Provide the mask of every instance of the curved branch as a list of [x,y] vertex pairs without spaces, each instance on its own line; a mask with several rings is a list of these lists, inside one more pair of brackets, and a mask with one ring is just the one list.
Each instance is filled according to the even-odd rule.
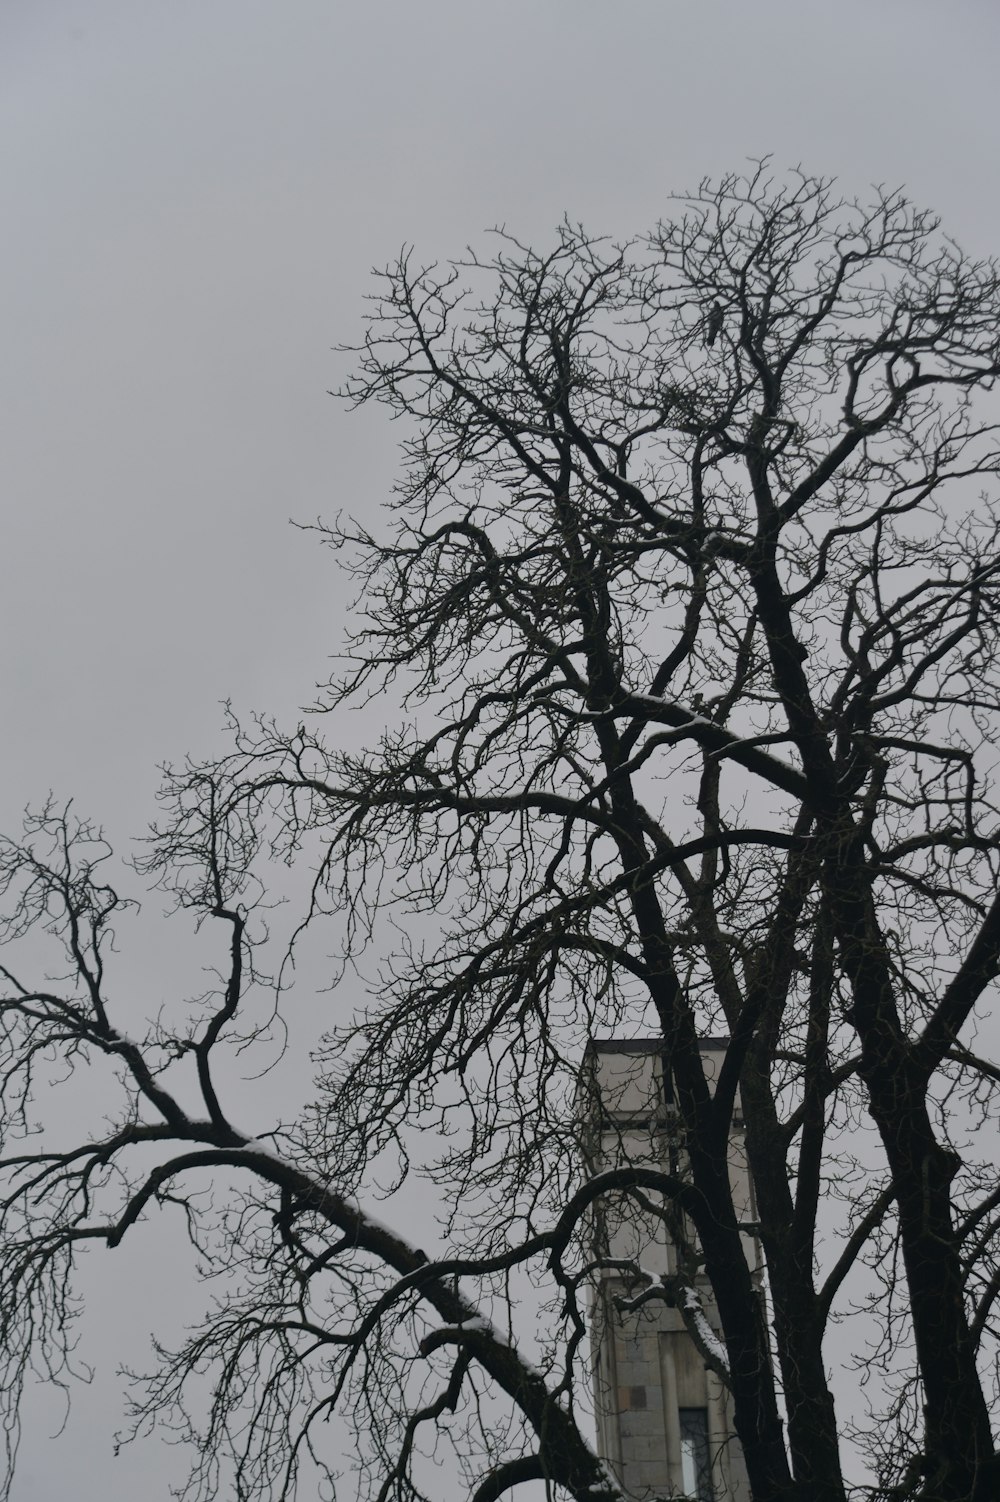
[[514,1487],[530,1481],[546,1479],[546,1471],[540,1455],[531,1455],[517,1458],[503,1463],[491,1472],[479,1485],[470,1498],[470,1502],[495,1502],[507,1491]]

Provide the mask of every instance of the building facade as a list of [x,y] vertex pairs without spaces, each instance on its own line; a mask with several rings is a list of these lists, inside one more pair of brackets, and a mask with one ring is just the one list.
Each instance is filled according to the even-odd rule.
[[[606,1264],[593,1304],[593,1374],[599,1452],[636,1502],[651,1502],[655,1498],[687,1498],[694,1502],[749,1502],[750,1495],[741,1448],[734,1432],[730,1397],[722,1379],[707,1365],[705,1350],[725,1361],[718,1315],[708,1282],[700,1271],[693,1229],[666,1206],[663,1214],[645,1213],[623,1197],[620,1205],[600,1203],[593,1225],[595,1249]],[[627,1163],[684,1173],[683,1147],[657,1040],[594,1039],[588,1047],[584,1111],[588,1155],[593,1173]],[[730,1175],[738,1212],[748,1224],[755,1218],[738,1111],[730,1143]],[[661,1296],[664,1279],[698,1320],[701,1350],[689,1333],[680,1309]],[[701,1049],[710,1083],[725,1049],[726,1040],[705,1040]],[[759,1288],[762,1281],[759,1245],[748,1232],[744,1248]]]

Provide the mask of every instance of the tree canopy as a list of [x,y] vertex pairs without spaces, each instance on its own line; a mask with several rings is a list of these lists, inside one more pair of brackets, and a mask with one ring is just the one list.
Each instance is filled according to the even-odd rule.
[[[651,233],[620,245],[565,222],[543,254],[498,231],[492,253],[427,267],[408,250],[380,277],[345,395],[400,418],[402,474],[382,515],[318,525],[357,587],[354,631],[316,709],[298,728],[234,720],[230,754],[167,771],[158,822],[138,862],[187,917],[219,925],[225,960],[218,988],[140,1024],[114,999],[112,937],[126,943],[125,898],[104,881],[100,834],[51,803],[0,854],[4,899],[2,1251],[3,1390],[13,1415],[29,1359],[63,1370],[77,1250],[121,1242],[140,1218],[183,1208],[201,1265],[236,1265],[231,1291],[135,1390],[136,1419],[180,1424],[195,1448],[190,1498],[215,1497],[222,1476],[239,1497],[289,1496],[303,1455],[325,1461],[319,1424],[335,1408],[354,1418],[363,1486],[381,1502],[433,1497],[425,1455],[446,1456],[475,1502],[486,1502],[535,1477],[576,1502],[612,1502],[623,1493],[595,1451],[587,1402],[589,1301],[605,1271],[592,1213],[686,1215],[721,1317],[726,1373],[755,1502],[842,1502],[847,1494],[832,1366],[877,1372],[870,1421],[851,1415],[870,1467],[869,1497],[986,1502],[1000,1486],[989,1412],[997,1391],[1000,1198],[995,1169],[998,1066],[989,1021],[1000,963],[1000,828],[994,798],[998,734],[998,443],[991,396],[1000,365],[1000,271],[966,256],[898,192],[845,201],[830,182],[762,166],[676,198]],[[298,1116],[237,1129],[226,1104],[227,1057],[252,1048],[268,993],[281,1010],[304,930],[321,926],[339,946],[329,1028]],[[594,1175],[580,1125],[587,1041],[609,1035],[660,1039],[684,1154],[676,1174],[626,1162]],[[106,1132],[44,1130],[51,1059],[100,1066],[119,1103]],[[758,1300],[726,1162],[738,1102],[766,1267],[768,1310]],[[424,1175],[442,1213],[438,1244],[419,1250],[372,1189]],[[266,902],[280,860],[305,883],[292,939],[278,935]],[[384,703],[386,733],[363,755],[339,746],[351,705]],[[536,1290],[540,1335],[517,1323],[518,1289]],[[38,932],[63,952],[58,981],[37,960]],[[728,1040],[711,1085],[701,1043]],[[230,1190],[212,1209],[199,1195],[214,1176]],[[358,966],[374,950],[380,974],[365,988]],[[651,1279],[638,1265],[615,1270],[642,1291]]]

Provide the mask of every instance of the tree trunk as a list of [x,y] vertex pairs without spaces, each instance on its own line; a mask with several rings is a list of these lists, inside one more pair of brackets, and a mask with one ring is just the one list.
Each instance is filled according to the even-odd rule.
[[786,1153],[777,1128],[769,1088],[753,1069],[745,1069],[740,1086],[747,1125],[747,1150],[757,1201],[783,1382],[793,1476],[811,1502],[845,1502],[834,1402],[828,1386],[822,1351],[824,1324],[817,1307],[810,1245],[800,1249],[793,1232],[794,1208],[785,1171]]
[[937,1142],[927,1107],[927,1079],[917,1066],[896,1012],[885,946],[867,894],[866,878],[859,850],[853,844],[840,864],[831,892],[838,938],[855,997],[853,1019],[862,1046],[862,1075],[892,1176],[925,1410],[925,1495],[928,1502],[983,1502],[993,1497],[988,1476],[994,1451],[988,1410],[980,1380],[964,1302],[961,1257],[951,1213],[951,1184],[958,1161]]

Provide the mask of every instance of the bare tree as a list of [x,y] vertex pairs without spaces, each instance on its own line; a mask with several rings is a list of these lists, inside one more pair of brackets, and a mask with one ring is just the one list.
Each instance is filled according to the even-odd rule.
[[[885,1400],[866,1433],[877,1497],[987,1502],[1000,1488],[988,1408],[997,1391],[1000,1196],[994,1170],[998,1068],[975,1038],[1000,967],[1000,825],[992,794],[998,734],[998,444],[989,399],[1000,365],[1000,273],[965,256],[896,192],[845,203],[825,181],[758,170],[683,196],[650,236],[619,247],[566,223],[544,256],[501,233],[494,257],[423,268],[407,252],[382,277],[349,399],[384,402],[403,422],[405,467],[383,527],[319,527],[358,582],[358,624],[342,674],[322,692],[332,727],[347,706],[385,693],[394,724],[369,755],[344,754],[317,728],[237,727],[230,757],[170,773],[144,866],[192,915],[224,926],[230,959],[218,992],[132,1040],[106,997],[105,966],[121,899],[103,883],[96,833],[48,807],[2,856],[11,943],[42,929],[66,951],[69,981],[36,983],[9,961],[3,1015],[5,1129],[2,1282],[6,1393],[13,1413],[29,1353],[61,1371],[72,1265],[81,1244],[117,1245],[143,1215],[181,1205],[202,1259],[237,1261],[241,1287],[136,1390],[137,1417],[184,1421],[197,1451],[190,1496],[214,1497],[227,1456],[239,1496],[287,1495],[321,1420],[337,1407],[355,1417],[369,1492],[380,1499],[429,1497],[419,1456],[447,1444],[475,1502],[537,1477],[580,1502],[621,1495],[595,1453],[584,1410],[588,1298],[604,1272],[591,1212],[684,1214],[722,1317],[726,1373],[755,1501],[844,1502],[829,1336],[883,1373]],[[267,882],[278,858],[311,873],[302,925],[333,924],[347,962],[397,939],[365,1001],[342,979],[348,1024],[329,1033],[301,1117],[241,1134],[228,1116],[216,1056],[252,1040],[264,978],[258,970]],[[608,1032],[661,1037],[685,1151],[677,1174],[629,1163],[588,1175],[578,1116],[585,1042]],[[122,1094],[113,1128],[57,1144],[15,1139],[33,1128],[32,1083],[51,1057],[102,1060]],[[361,1207],[375,1173],[428,1177],[445,1208],[440,1247],[429,1257]],[[726,1162],[739,1097],[767,1267],[773,1332],[755,1291]],[[516,1289],[531,1284],[547,1314],[538,1341],[517,1332]],[[699,1040],[723,1032],[730,1042],[712,1089]],[[198,1190],[223,1173],[233,1198],[212,1216]],[[214,1381],[205,1421],[188,1393],[206,1369]],[[176,1082],[194,1074],[199,1106],[183,1108]]]

